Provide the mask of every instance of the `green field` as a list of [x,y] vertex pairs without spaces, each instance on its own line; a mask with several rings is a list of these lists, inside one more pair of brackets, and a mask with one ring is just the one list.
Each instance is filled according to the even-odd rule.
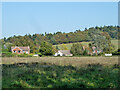
[[118,44],[120,43],[117,42],[120,42],[120,40],[111,40],[111,43],[115,46],[116,50],[119,48],[120,48],[119,46],[118,48]]
[[33,57],[26,58],[22,58],[14,57],[9,58],[5,57],[7,58],[2,58],[2,65],[3,63],[2,70],[2,87],[5,88],[59,88],[63,89],[68,88],[120,88],[118,82],[120,82],[118,72],[119,68],[118,61],[118,57],[37,57],[33,58]]
[[[118,48],[118,40],[111,40],[111,43],[115,46],[115,50],[119,49]],[[69,49],[67,50],[70,50],[73,43],[67,43],[69,44],[65,44],[63,45],[67,45],[65,46]],[[80,42],[83,46],[84,45],[88,46],[89,44],[90,43],[92,42]],[[57,46],[58,46],[59,49],[61,49],[61,46],[62,44],[58,44]],[[57,45],[53,45],[55,47]]]
[[[63,45],[67,45],[65,46],[69,49],[67,50],[70,50],[73,43],[67,43],[69,44],[65,44]],[[83,45],[89,46],[87,45],[91,42],[78,42],[81,43]],[[53,47],[58,46],[59,49],[61,49],[61,45],[63,44],[58,44],[59,45],[52,45],[55,46]]]

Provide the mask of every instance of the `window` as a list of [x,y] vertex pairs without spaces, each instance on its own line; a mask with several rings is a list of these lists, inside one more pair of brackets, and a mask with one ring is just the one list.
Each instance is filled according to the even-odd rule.
[[18,50],[18,53],[20,53],[20,50]]
[[14,49],[14,54],[16,52]]
[[26,51],[26,54],[28,54],[28,51]]

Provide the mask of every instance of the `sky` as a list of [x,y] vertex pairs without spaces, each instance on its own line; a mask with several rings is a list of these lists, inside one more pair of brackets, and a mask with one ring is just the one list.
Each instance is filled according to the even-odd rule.
[[116,2],[5,2],[3,3],[2,4],[2,38],[5,37],[9,38],[8,37],[16,35],[22,35],[22,36],[26,34],[45,33],[52,33],[60,31],[63,32],[73,32],[78,29],[83,30],[86,28],[95,27],[95,26],[114,25],[112,26],[118,25],[118,3]]

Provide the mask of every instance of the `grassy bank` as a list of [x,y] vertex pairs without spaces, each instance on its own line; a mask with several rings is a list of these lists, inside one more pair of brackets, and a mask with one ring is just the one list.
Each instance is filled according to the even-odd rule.
[[3,77],[2,78],[3,88],[119,88],[119,84],[118,75],[119,66],[117,64],[109,66],[105,66],[98,64],[88,64],[87,66],[81,67],[76,67],[69,65],[64,65],[64,66],[47,63],[43,62],[45,63],[26,63],[8,64],[3,64],[3,74],[2,72]]

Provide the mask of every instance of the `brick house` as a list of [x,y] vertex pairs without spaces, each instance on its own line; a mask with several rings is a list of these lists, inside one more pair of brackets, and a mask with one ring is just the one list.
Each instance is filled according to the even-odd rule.
[[86,54],[92,55],[93,53],[92,49],[88,46],[84,45],[83,48],[83,50],[87,50],[88,53]]
[[11,47],[11,49],[12,53],[23,54],[24,53],[29,54],[30,52],[30,47],[28,46],[21,47],[15,46],[16,47]]
[[93,54],[97,55],[102,52],[100,49],[98,51],[97,48],[94,46],[91,48],[87,46],[84,45],[83,48],[84,51],[86,49],[87,50],[89,55],[95,55]]

